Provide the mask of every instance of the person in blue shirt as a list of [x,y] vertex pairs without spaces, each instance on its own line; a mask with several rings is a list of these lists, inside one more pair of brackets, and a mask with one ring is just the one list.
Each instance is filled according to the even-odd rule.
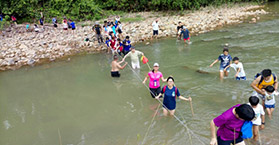
[[76,30],[75,22],[70,19],[69,18],[71,28],[72,28],[74,34],[74,32],[75,28]]
[[4,15],[0,14],[0,21],[3,21],[3,16]]
[[131,47],[131,43],[129,39],[129,36],[126,36],[126,38],[123,42],[123,51],[124,55],[125,55],[130,52]]
[[57,20],[55,16],[52,20],[53,25],[56,29],[57,25]]
[[39,21],[41,23],[39,24],[43,26],[44,24],[44,17],[41,17]]
[[163,87],[163,88],[160,94],[154,98],[159,99],[164,93],[163,106],[163,112],[164,116],[167,116],[169,111],[171,116],[173,116],[175,112],[176,104],[176,97],[177,97],[182,100],[188,101],[192,101],[192,99],[190,96],[188,99],[182,96],[181,96],[179,91],[174,85],[174,78],[172,77],[168,77],[167,79],[167,83],[168,85]]
[[185,44],[187,39],[189,45],[191,43],[190,40],[190,33],[188,29],[187,29],[184,25],[180,35],[184,34],[183,35],[183,37]]
[[105,43],[107,47],[107,53],[109,53],[111,49],[110,45],[111,43],[111,41],[107,36],[106,39]]
[[211,67],[216,63],[220,61],[221,62],[220,65],[220,78],[221,80],[224,78],[224,74],[227,77],[229,73],[229,68],[225,69],[227,70],[224,69],[232,63],[232,58],[229,54],[229,52],[228,48],[224,48],[223,50],[223,54],[222,54],[209,66]]

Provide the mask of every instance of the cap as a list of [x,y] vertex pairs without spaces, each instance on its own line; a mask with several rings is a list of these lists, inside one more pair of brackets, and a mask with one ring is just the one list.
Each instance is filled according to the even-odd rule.
[[154,63],[153,67],[154,66],[155,67],[159,67],[159,64],[158,63]]

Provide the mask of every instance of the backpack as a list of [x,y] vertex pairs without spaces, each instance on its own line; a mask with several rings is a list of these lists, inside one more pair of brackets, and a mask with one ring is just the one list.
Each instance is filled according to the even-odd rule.
[[[175,99],[177,95],[177,88],[175,86]],[[163,88],[163,92],[164,94],[167,86],[164,86]]]
[[241,136],[243,139],[247,139],[252,138],[253,135],[252,130],[253,125],[252,121],[245,121],[241,128]]
[[[261,78],[258,84],[259,86],[262,82],[263,80],[262,71],[261,73],[257,73],[254,77],[254,80],[258,78],[260,75],[261,77]],[[272,73],[273,79],[275,82],[276,78],[276,77],[274,73]]]

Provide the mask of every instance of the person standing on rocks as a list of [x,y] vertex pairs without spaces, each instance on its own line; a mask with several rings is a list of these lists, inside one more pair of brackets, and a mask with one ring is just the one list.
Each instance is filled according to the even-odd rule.
[[68,33],[67,29],[68,30],[67,18],[66,20],[65,16],[63,22],[62,20],[63,26],[63,30],[64,30]]
[[53,25],[56,29],[57,27],[57,20],[55,16],[52,20]]
[[42,25],[43,27],[44,23],[44,17],[41,17],[39,21],[40,25]]
[[74,35],[74,30],[76,29],[75,22],[70,19],[69,18],[71,28]]
[[140,69],[140,65],[139,56],[144,56],[144,53],[140,51],[136,50],[135,51],[135,47],[131,47],[131,51],[126,55],[124,56],[123,60],[124,62],[126,58],[129,57],[131,58],[131,64],[133,69]]
[[177,36],[180,41],[181,39],[181,32],[183,28],[183,23],[182,25],[181,21],[178,22],[177,31]]
[[153,36],[154,38],[155,36],[156,40],[159,33],[159,25],[158,20],[160,19],[156,19],[152,24],[153,30]]
[[17,24],[16,20],[17,22],[17,20],[15,16],[11,16],[12,21],[16,26]]
[[99,44],[102,43],[103,43],[103,38],[101,32],[102,34],[102,29],[98,22],[96,22],[94,26],[92,28],[95,33]]
[[122,30],[122,26],[121,21],[118,21],[118,25],[117,30],[118,33],[117,37],[123,39],[123,37],[122,32],[123,34]]
[[183,39],[186,44],[186,42],[187,40],[189,45],[191,43],[190,40],[190,33],[188,29],[187,29],[184,25],[180,35],[184,34],[183,35]]
[[123,70],[126,66],[128,64],[126,61],[125,63],[122,67],[121,65],[124,61],[123,60],[119,62],[118,61],[117,63],[118,59],[117,55],[114,55],[113,59],[114,59],[111,64],[112,69],[111,70],[111,76],[114,77],[120,77],[119,69],[120,71],[120,69]]

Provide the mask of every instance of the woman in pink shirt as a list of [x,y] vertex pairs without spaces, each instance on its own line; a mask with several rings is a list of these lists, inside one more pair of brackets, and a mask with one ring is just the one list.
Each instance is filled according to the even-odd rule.
[[166,78],[165,80],[161,72],[157,71],[159,70],[159,65],[158,63],[154,63],[154,65],[153,70],[149,72],[147,76],[145,78],[143,82],[144,85],[148,78],[150,79],[149,87],[151,92],[152,92],[151,95],[154,99],[157,95],[159,95],[161,91],[160,83],[160,79],[164,82],[166,82]]

